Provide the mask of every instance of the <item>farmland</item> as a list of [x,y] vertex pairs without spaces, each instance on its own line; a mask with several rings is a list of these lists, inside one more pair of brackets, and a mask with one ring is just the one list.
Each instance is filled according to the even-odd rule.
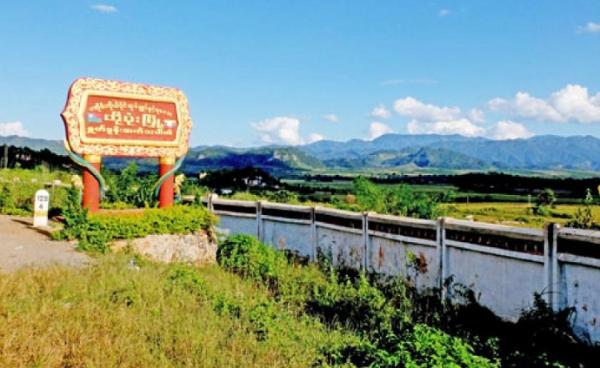
[[[514,226],[541,227],[546,223],[551,222],[563,224],[569,221],[573,217],[580,205],[557,205],[551,209],[548,215],[542,216],[533,214],[531,210],[532,207],[526,203],[510,202],[501,203],[495,202],[481,202],[479,203],[455,203],[443,205],[447,216],[462,219],[471,218],[476,221],[495,223]],[[600,219],[600,206],[596,205],[592,207],[593,218]]]
[[[535,191],[531,191],[531,195],[510,193],[467,191],[456,185],[428,183],[424,184],[405,184],[411,191],[431,197],[447,197],[440,206],[441,210],[440,215],[464,219],[518,226],[540,227],[549,222],[564,224],[573,218],[583,199],[583,193],[578,197],[571,191],[557,189],[557,197],[555,205],[544,214],[534,214],[532,210],[536,198]],[[28,215],[31,211],[33,193],[44,186],[51,192],[51,214],[58,214],[65,200],[65,187],[70,185],[71,172],[38,168],[33,170],[21,169],[5,169],[0,171],[0,188],[3,192],[0,203],[2,213]],[[267,188],[254,189],[250,188],[236,190],[231,196],[236,199],[283,201],[311,204],[333,207],[344,204],[349,194],[354,194],[353,181],[348,178],[327,180],[309,180],[294,178],[285,178],[280,180],[281,186],[287,194]],[[143,201],[139,199],[140,195],[132,192],[130,181],[137,176],[136,171],[129,169],[121,172],[120,176],[108,174],[109,183],[108,200],[102,203],[105,208],[126,208]],[[201,195],[211,189],[204,188],[195,179],[189,179],[184,183],[183,194]],[[596,204],[592,208],[593,217],[600,222],[600,206]],[[377,183],[380,188],[395,188],[399,183]],[[139,178],[147,181],[149,186],[153,183],[152,178]],[[593,199],[598,203],[597,191]]]
[[[554,177],[525,177],[493,173],[491,174],[469,174],[461,176],[372,176],[371,180],[382,190],[393,191],[399,184],[416,194],[441,200],[439,215],[464,219],[517,226],[540,227],[549,222],[565,224],[571,221],[581,207],[586,188],[590,189],[591,201],[591,213],[596,222],[600,221],[600,208],[598,204],[597,179],[578,179]],[[281,180],[289,190],[297,193],[300,199],[304,198],[326,206],[338,206],[354,199],[347,196],[356,194],[352,177],[318,175],[304,178],[290,178]],[[552,205],[546,211],[535,211],[537,197],[544,189],[551,187],[556,196]]]

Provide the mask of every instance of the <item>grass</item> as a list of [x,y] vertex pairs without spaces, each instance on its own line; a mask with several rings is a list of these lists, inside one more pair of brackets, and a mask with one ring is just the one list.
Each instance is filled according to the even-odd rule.
[[49,170],[41,167],[31,170],[29,169],[13,168],[0,169],[0,182],[32,182],[41,185],[46,183],[51,184],[52,181],[56,180],[60,180],[64,183],[69,183],[71,174],[65,171]]
[[[179,265],[162,265],[138,261],[130,255],[101,255],[91,267],[79,269],[56,267],[45,269],[26,269],[10,275],[0,275],[0,366],[59,367],[91,366],[106,367],[174,366],[213,367],[241,366],[248,367],[283,366],[290,367],[311,366],[320,361],[320,349],[347,338],[342,332],[326,328],[314,318],[295,318],[284,308],[270,302],[267,290],[213,266],[197,269]],[[267,305],[278,328],[269,330],[267,335],[261,330],[258,315],[264,310]]]
[[[563,224],[569,221],[574,215],[577,209],[581,205],[556,205],[551,211],[549,216],[539,216],[531,214],[528,203],[509,203],[484,202],[480,203],[461,203],[443,204],[448,216],[463,219],[472,216],[477,221],[504,224],[516,226],[541,227],[546,223],[553,222]],[[593,207],[593,216],[596,222],[600,222],[600,206],[597,205]]]
[[[65,171],[50,171],[42,167],[33,170],[23,169],[0,169],[0,213],[25,216],[33,214],[33,198],[36,191],[40,189],[47,189],[50,194],[50,202],[49,207],[52,212],[56,212],[58,208],[63,207],[66,196],[66,188],[62,185],[66,184],[70,185],[70,174]],[[59,186],[54,185],[55,181],[61,181]]]

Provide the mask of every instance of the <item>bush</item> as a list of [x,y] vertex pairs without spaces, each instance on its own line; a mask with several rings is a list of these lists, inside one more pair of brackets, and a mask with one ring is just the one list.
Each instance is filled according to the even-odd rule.
[[555,204],[556,200],[556,195],[552,189],[546,188],[538,194],[535,205],[533,209],[534,214],[541,216],[549,216],[550,212],[549,208],[553,208]]
[[354,192],[356,196],[356,202],[362,211],[374,211],[379,213],[422,218],[435,218],[441,214],[439,203],[439,198],[431,197],[426,194],[413,191],[408,185],[398,185],[386,188],[375,184],[363,177],[359,177],[354,180]]
[[106,170],[102,172],[107,184],[107,188],[105,196],[109,203],[126,203],[135,207],[152,207],[156,206],[157,202],[153,192],[152,188],[158,179],[157,175],[148,175],[142,176],[138,174],[138,165],[134,162],[130,162],[124,169],[117,174],[114,174]]
[[256,281],[263,282],[274,288],[278,283],[282,273],[282,269],[286,267],[287,263],[282,253],[274,252],[254,238],[246,235],[239,234],[230,237],[218,247],[217,258],[221,266],[224,268]]
[[212,227],[216,222],[216,217],[202,207],[182,206],[178,205],[164,209],[146,209],[133,212],[97,214],[90,214],[79,205],[79,191],[71,188],[69,203],[63,212],[65,221],[64,229],[54,236],[59,239],[78,240],[78,249],[92,252],[105,253],[109,250],[108,243],[113,240],[138,238],[153,234],[186,234],[201,230],[212,231]]
[[592,206],[594,202],[590,189],[587,189],[585,198],[584,198],[582,206],[578,208],[572,221],[567,222],[566,226],[571,227],[585,229],[593,229],[597,227],[594,221],[592,210]]
[[449,335],[437,329],[421,324],[416,324],[412,330],[408,339],[399,342],[397,349],[399,353],[400,359],[394,359],[393,363],[397,362],[408,368],[427,367],[480,367],[493,366],[488,360],[482,357],[475,355],[472,347],[461,339]]
[[279,191],[272,192],[268,192],[266,196],[267,200],[270,201],[280,203],[285,203],[292,204],[299,203],[298,196],[294,193],[287,190],[277,190]]
[[[350,363],[357,366],[395,367],[400,366],[422,367],[435,366],[493,367],[497,365],[473,353],[473,348],[460,339],[451,337],[437,329],[417,324],[413,325],[410,319],[410,305],[401,290],[392,297],[388,297],[362,273],[357,278],[340,276],[327,264],[321,270],[314,265],[300,266],[289,262],[283,254],[247,235],[235,235],[226,239],[218,248],[218,261],[222,267],[257,282],[266,284],[277,299],[299,313],[307,312],[318,317],[332,327],[341,327],[356,334],[360,339],[332,346],[324,351],[325,356],[336,364]],[[256,311],[268,322],[271,317],[267,310]]]

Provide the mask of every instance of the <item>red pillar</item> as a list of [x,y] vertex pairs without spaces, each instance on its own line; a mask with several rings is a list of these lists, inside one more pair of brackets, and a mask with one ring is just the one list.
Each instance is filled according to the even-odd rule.
[[[174,177],[172,174],[169,178],[164,181],[160,188],[159,197],[159,207],[164,208],[173,206],[174,200]],[[159,177],[165,174],[173,168],[175,163],[175,157],[161,157],[159,165]]]
[[[88,169],[84,169],[82,174],[83,188],[82,204],[84,208],[86,208],[91,212],[98,212],[100,205],[100,187],[98,181]],[[83,159],[91,163],[99,172],[101,164],[101,156],[95,155],[84,155]]]

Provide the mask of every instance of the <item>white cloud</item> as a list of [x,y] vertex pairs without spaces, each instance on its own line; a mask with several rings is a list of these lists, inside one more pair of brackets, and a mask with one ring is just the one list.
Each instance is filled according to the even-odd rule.
[[467,115],[470,120],[476,123],[481,123],[485,122],[485,115],[483,111],[480,109],[474,108],[469,111],[468,115]]
[[380,104],[373,109],[370,115],[375,118],[387,119],[391,116],[391,112],[382,104]]
[[495,111],[500,111],[506,108],[507,107],[509,102],[505,99],[498,97],[497,97],[488,101],[487,106],[490,110]]
[[323,114],[322,118],[327,121],[334,123],[339,122],[339,117],[335,114],[332,113],[324,115]]
[[325,138],[323,135],[316,133],[311,133],[308,137],[306,141],[308,144],[323,140]]
[[483,111],[479,109],[472,109],[464,115],[458,107],[439,106],[424,103],[412,97],[406,97],[401,99],[396,100],[394,104],[394,110],[400,115],[412,119],[407,125],[407,129],[410,134],[458,134],[466,136],[481,136],[486,133],[486,129],[475,124],[485,122],[485,116]]
[[438,16],[441,17],[445,17],[451,14],[451,11],[448,9],[440,9],[438,13]]
[[118,10],[115,6],[106,4],[99,3],[101,4],[95,4],[90,7],[93,10],[105,14],[116,13],[119,11]]
[[518,92],[515,96],[513,103],[514,108],[520,116],[542,120],[559,121],[562,119],[559,113],[547,102],[542,99],[534,97],[524,92]]
[[13,135],[22,136],[29,136],[29,132],[25,129],[22,123],[18,121],[14,122],[12,122],[0,123],[0,136],[9,136]]
[[315,133],[311,133],[305,140],[300,133],[300,120],[293,117],[281,116],[267,119],[251,124],[252,128],[258,133],[262,142],[274,144],[298,145],[302,144],[315,142],[324,138],[321,134]]
[[551,103],[562,116],[565,121],[571,120],[585,123],[600,122],[600,92],[594,96],[590,96],[587,88],[579,85],[567,85],[566,87],[552,94],[551,99]]
[[423,122],[416,120],[410,121],[407,125],[407,129],[410,134],[441,134],[445,135],[452,134],[458,134],[469,137],[480,136],[484,135],[486,132],[485,128],[476,125],[466,118],[459,118],[461,119],[430,122]]
[[491,130],[489,136],[494,139],[500,140],[523,139],[529,138],[533,136],[533,133],[528,130],[525,126],[519,123],[507,120],[499,121]]
[[579,33],[600,33],[600,23],[592,22],[591,21],[582,26],[578,26],[577,31]]
[[440,107],[430,104],[426,104],[412,97],[404,97],[406,98],[396,100],[394,103],[394,109],[399,115],[417,120],[426,121],[440,121],[453,120],[459,118],[461,114],[461,110],[457,107]]
[[282,143],[294,145],[303,143],[299,130],[300,124],[300,120],[296,118],[283,116],[285,117],[277,117],[266,119],[256,123],[252,123],[252,127],[261,134],[261,141],[268,143]]
[[380,122],[374,121],[369,126],[368,138],[369,140],[373,140],[385,134],[392,133],[394,132],[392,128],[386,124]]
[[571,121],[583,123],[600,123],[600,92],[594,96],[590,96],[587,88],[579,85],[567,85],[562,89],[553,93],[548,99],[543,99],[532,96],[525,92],[518,92],[515,97],[509,100],[497,97],[488,102],[488,107],[494,111],[503,111],[520,118],[528,118],[540,121],[561,122],[566,122]]

